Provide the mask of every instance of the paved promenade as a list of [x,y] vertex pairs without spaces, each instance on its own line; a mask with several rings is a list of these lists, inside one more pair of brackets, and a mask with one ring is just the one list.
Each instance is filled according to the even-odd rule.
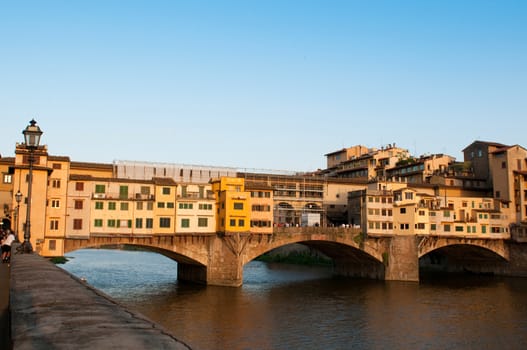
[[9,299],[10,277],[10,269],[7,264],[0,264],[0,349],[11,349],[10,329],[9,318]]
[[2,282],[0,290],[0,301],[2,341],[0,349],[9,349],[9,339],[4,338],[9,332],[7,325],[7,278],[10,273],[10,296],[11,338],[14,350],[27,349],[163,349],[171,349],[186,350],[191,348],[177,339],[161,327],[139,314],[129,310],[36,254],[18,254],[13,256],[10,269],[6,265],[0,266],[0,278]]

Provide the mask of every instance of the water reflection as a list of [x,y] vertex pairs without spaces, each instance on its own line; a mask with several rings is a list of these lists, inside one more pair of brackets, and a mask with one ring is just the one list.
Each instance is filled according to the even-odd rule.
[[75,251],[75,257],[64,267],[79,276],[85,276],[91,284],[162,325],[196,349],[437,349],[454,348],[473,349],[477,348],[494,349],[502,348],[505,343],[509,349],[523,349],[527,343],[527,280],[471,276],[423,276],[421,283],[407,283],[333,278],[328,268],[313,268],[252,262],[245,267],[243,287],[231,288],[178,283],[175,263],[159,255],[142,252],[95,251]]

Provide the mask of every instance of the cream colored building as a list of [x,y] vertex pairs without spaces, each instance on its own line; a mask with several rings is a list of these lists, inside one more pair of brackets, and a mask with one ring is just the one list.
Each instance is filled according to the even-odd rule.
[[366,154],[370,152],[370,149],[365,146],[361,145],[357,145],[350,147],[346,148],[336,151],[328,153],[325,155],[327,162],[327,167],[328,169],[336,167],[340,164],[354,158],[356,158]]
[[216,233],[216,207],[215,198],[210,184],[202,184],[184,183],[179,185],[177,189],[176,208],[176,231],[179,233]]
[[370,184],[367,189],[350,193],[350,206],[353,221],[360,222],[361,227],[366,234],[371,236],[382,235],[434,235],[465,236],[487,238],[509,238],[511,219],[506,211],[501,208],[500,202],[489,197],[451,196],[451,194],[460,194],[453,191],[449,192],[445,189],[438,189],[432,186],[420,187],[397,182],[392,183],[385,182],[377,184]]

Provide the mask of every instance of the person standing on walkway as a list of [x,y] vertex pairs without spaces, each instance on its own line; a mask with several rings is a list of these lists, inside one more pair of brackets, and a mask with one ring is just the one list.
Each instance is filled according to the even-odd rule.
[[9,263],[11,254],[11,245],[14,240],[15,240],[15,236],[11,230],[7,230],[7,233],[5,237],[2,241],[1,246],[2,256],[1,254],[2,262],[5,263]]

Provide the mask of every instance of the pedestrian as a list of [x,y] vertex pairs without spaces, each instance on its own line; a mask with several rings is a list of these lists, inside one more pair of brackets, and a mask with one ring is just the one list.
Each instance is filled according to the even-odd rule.
[[11,250],[11,245],[14,240],[15,240],[15,236],[11,230],[7,230],[6,235],[3,239],[1,243],[1,249],[2,253],[1,257],[3,263],[8,263],[10,262]]

